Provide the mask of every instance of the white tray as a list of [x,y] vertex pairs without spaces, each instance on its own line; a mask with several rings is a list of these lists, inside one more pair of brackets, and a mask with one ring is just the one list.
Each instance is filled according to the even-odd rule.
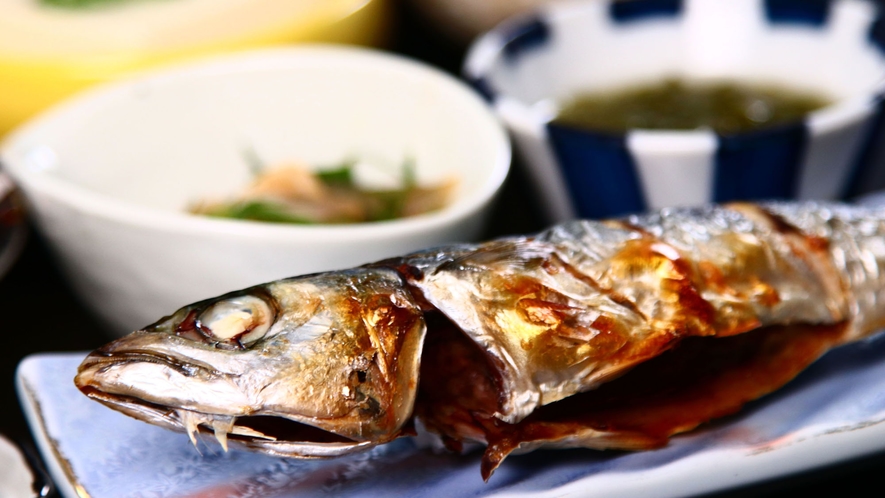
[[84,397],[71,383],[83,354],[44,354],[27,357],[18,367],[17,384],[22,405],[46,463],[61,492],[68,497],[185,497],[208,496],[243,497],[311,496],[508,496],[547,497],[562,496],[651,497],[682,496],[719,490],[798,472],[885,449],[885,356],[885,335],[830,352],[784,389],[750,405],[738,415],[673,440],[669,446],[657,451],[626,453],[585,450],[543,451],[508,458],[487,484],[480,479],[478,455],[435,454],[405,438],[362,454],[326,461],[283,459],[234,450],[224,454],[215,441],[204,440],[196,451],[186,436],[133,420]]

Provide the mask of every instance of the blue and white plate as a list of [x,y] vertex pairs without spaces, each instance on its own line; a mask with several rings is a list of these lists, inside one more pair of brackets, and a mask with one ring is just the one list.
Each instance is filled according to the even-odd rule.
[[174,497],[403,496],[517,496],[534,498],[560,496],[649,497],[687,495],[716,491],[794,473],[885,449],[885,335],[832,351],[779,392],[751,404],[739,414],[672,440],[668,448],[636,453],[583,450],[548,450],[508,458],[487,483],[481,481],[478,454],[459,455],[435,453],[405,438],[362,454],[324,461],[282,459],[236,450],[224,453],[214,441],[204,440],[195,450],[186,436],[133,420],[84,397],[71,382],[84,353],[44,354],[28,357],[18,366],[17,385],[22,405],[48,467],[64,497]]

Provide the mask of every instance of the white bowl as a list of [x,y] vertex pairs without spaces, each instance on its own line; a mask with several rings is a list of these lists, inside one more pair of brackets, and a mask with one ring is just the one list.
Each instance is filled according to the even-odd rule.
[[[25,194],[34,219],[55,250],[76,291],[119,334],[147,324],[185,304],[239,288],[294,275],[348,267],[434,245],[477,238],[492,202],[508,172],[511,154],[506,133],[480,98],[456,79],[418,63],[366,49],[306,46],[237,54],[149,74],[88,92],[33,120],[9,136],[0,149],[0,158]],[[250,147],[269,165],[296,160],[312,166],[330,165],[349,157],[384,158],[392,162],[414,157],[418,183],[432,183],[453,175],[459,180],[457,192],[448,206],[437,212],[395,221],[336,226],[298,226],[206,218],[185,213],[186,206],[197,199],[234,192],[248,183],[251,174],[242,153]]]
[[[667,206],[771,198],[835,198],[884,186],[881,162],[874,159],[872,133],[883,121],[885,82],[885,20],[873,1],[843,0],[816,2],[801,0],[597,0],[553,3],[531,16],[512,20],[484,35],[472,46],[465,64],[465,76],[484,92],[510,130],[536,185],[549,219],[557,220],[575,217],[605,217]],[[803,121],[756,132],[721,136],[710,130],[630,130],[625,134],[588,132],[550,123],[561,103],[582,92],[615,90],[654,82],[669,77],[682,77],[688,80],[731,80],[768,83],[829,95],[834,103],[807,115]]]

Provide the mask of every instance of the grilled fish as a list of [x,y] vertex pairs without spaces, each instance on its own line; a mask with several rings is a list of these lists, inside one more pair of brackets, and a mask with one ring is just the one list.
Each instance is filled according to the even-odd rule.
[[476,443],[486,446],[481,473],[486,480],[507,455],[542,448],[648,449],[665,445],[670,437],[740,409],[743,404],[778,389],[830,348],[868,336],[885,323],[885,210],[816,203],[684,207],[608,221],[572,221],[531,236],[436,248],[351,269],[280,280],[190,305],[147,327],[99,348],[85,359],[74,382],[86,395],[133,417],[190,434],[212,432],[226,449],[228,440],[268,454],[303,457],[330,457],[364,449],[414,432],[415,420],[455,451]]

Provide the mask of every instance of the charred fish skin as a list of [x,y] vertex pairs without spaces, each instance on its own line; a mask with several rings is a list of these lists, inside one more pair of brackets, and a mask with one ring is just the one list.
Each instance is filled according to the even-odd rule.
[[[885,211],[805,202],[801,204],[737,205],[666,209],[660,212],[610,221],[573,221],[532,236],[492,241],[429,266],[423,254],[420,278],[405,278],[430,305],[447,316],[485,353],[499,397],[496,405],[482,408],[470,401],[470,415],[443,417],[440,406],[422,411],[425,424],[452,440],[484,440],[481,420],[470,426],[465,420],[495,419],[510,424],[518,423],[540,407],[595,388],[675,346],[686,337],[726,337],[769,326],[797,324],[827,325],[849,321],[853,330],[845,340],[861,337],[883,324],[882,295],[885,260]],[[591,447],[626,447],[625,443],[604,443],[609,435],[590,430],[591,436],[575,444]],[[461,401],[447,399],[436,404],[452,405]]]
[[779,234],[735,210],[715,207],[672,209],[653,215],[606,222],[575,221],[549,229],[535,237],[504,239],[477,246],[471,251],[422,269],[422,278],[406,278],[434,308],[440,310],[488,354],[502,374],[504,399],[493,415],[507,422],[518,422],[538,407],[599,385],[635,365],[661,353],[683,336],[734,335],[769,324],[793,322],[834,323],[848,316],[840,288],[832,289],[806,260],[795,255]]
[[336,456],[397,438],[411,417],[425,327],[423,317],[395,271],[381,269],[358,269],[283,280],[187,306],[153,325],[100,348],[85,358],[74,383],[87,395],[129,415],[191,434],[201,429],[215,433],[224,446],[229,438],[254,449],[281,455],[313,457]]

